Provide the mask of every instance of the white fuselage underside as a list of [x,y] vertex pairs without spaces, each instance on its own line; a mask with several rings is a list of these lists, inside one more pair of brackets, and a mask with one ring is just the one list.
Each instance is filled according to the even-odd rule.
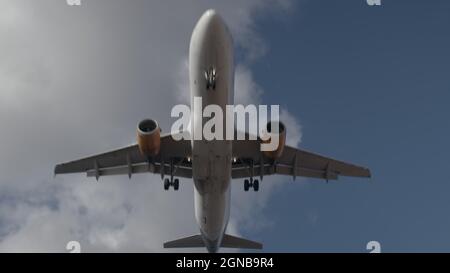
[[[192,110],[194,97],[201,97],[203,106],[214,104],[220,106],[225,114],[225,106],[234,104],[234,58],[232,38],[222,18],[213,11],[208,11],[201,17],[193,31],[190,44],[189,61],[191,100]],[[232,141],[218,140],[208,141],[204,140],[192,140],[192,164],[194,184],[195,214],[204,242],[210,252],[216,252],[219,247],[229,219],[230,203],[230,191],[232,148]],[[201,131],[206,120],[201,116],[202,111],[192,111],[191,122],[191,133],[195,130]],[[207,80],[204,72],[211,68],[215,69],[217,75],[215,89],[207,88]]]

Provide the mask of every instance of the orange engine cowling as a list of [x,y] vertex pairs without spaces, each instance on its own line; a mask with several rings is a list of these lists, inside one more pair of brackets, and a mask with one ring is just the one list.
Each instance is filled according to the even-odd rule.
[[146,156],[155,156],[159,153],[161,140],[160,139],[160,134],[161,130],[158,124],[155,120],[147,119],[142,121],[138,124],[137,131],[137,142],[141,153]]
[[[265,133],[269,135],[269,140],[263,140],[263,143],[271,143],[271,137],[275,134],[279,135],[278,136],[278,146],[275,150],[271,151],[264,151],[265,156],[266,156],[272,159],[276,159],[280,157],[282,154],[285,146],[286,140],[286,129],[285,125],[281,122],[275,122],[271,121],[267,123]],[[273,132],[273,128],[278,128],[279,129],[277,133]]]

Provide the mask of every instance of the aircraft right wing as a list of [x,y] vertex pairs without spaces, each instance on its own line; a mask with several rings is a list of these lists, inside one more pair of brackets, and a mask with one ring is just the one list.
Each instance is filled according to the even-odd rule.
[[365,177],[371,177],[370,169],[323,156],[300,149],[294,148],[289,146],[285,146],[282,155],[276,159],[267,158],[260,150],[260,139],[256,140],[250,140],[234,141],[233,146],[233,155],[236,159],[236,163],[233,164],[232,174],[232,178],[246,178],[256,176],[260,176],[278,174],[292,176],[295,180],[295,177],[299,176],[315,178],[319,178],[327,180],[336,180],[340,176]]

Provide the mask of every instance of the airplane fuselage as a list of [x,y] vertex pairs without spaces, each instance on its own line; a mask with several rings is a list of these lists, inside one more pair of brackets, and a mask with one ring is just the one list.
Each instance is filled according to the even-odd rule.
[[[195,27],[191,38],[189,56],[189,68],[191,99],[191,105],[194,106],[194,98],[202,98],[203,105],[218,105],[225,112],[226,105],[234,104],[234,63],[233,42],[229,31],[222,18],[215,11],[209,10],[202,16]],[[192,140],[192,162],[194,185],[195,215],[204,242],[209,252],[216,252],[220,245],[228,222],[230,209],[230,191],[232,152],[232,142],[225,140],[216,140],[208,141],[203,138],[203,140]],[[191,118],[191,130],[201,132],[206,120],[201,113],[204,109],[200,111],[193,111]]]

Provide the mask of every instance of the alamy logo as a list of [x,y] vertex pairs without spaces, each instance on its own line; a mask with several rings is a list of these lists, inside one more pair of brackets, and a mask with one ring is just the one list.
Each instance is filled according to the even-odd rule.
[[381,6],[381,0],[366,0],[367,4],[371,6]]
[[[246,140],[246,136],[250,140],[257,140],[258,136],[262,141],[260,151],[276,151],[279,145],[279,135],[281,126],[279,120],[279,105],[270,105],[270,123],[267,118],[269,109],[267,105],[246,105],[226,105],[225,114],[219,105],[211,104],[203,107],[202,97],[194,97],[193,104],[193,109],[186,105],[180,104],[173,107],[171,113],[171,117],[178,118],[173,124],[171,128],[171,133],[175,141],[194,139],[192,140],[235,140]],[[205,117],[208,121],[204,122]]]
[[381,244],[377,241],[371,241],[367,243],[366,248],[366,249],[370,251],[370,253],[381,253]]
[[81,4],[81,0],[66,0],[66,3],[70,6],[80,6]]
[[68,242],[66,246],[66,250],[70,252],[71,253],[81,253],[81,244],[77,241],[71,241],[69,242]]

